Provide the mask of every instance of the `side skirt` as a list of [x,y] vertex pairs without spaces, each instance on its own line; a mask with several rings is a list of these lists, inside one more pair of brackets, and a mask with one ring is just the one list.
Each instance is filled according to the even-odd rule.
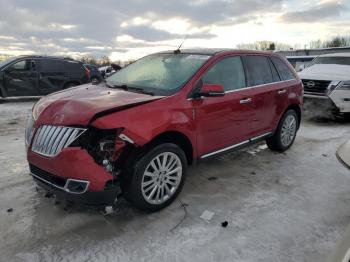
[[241,142],[227,147],[223,148],[219,150],[208,153],[199,157],[198,160],[208,159],[209,158],[223,154],[241,149],[247,146],[252,145],[259,142],[264,140],[269,137],[273,135],[273,132],[269,132],[264,134]]

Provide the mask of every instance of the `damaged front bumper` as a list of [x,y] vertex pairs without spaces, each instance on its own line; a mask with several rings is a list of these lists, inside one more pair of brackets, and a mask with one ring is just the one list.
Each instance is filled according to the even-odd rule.
[[58,197],[74,202],[86,205],[113,205],[120,193],[120,188],[114,183],[112,174],[108,173],[104,168],[97,164],[87,152],[76,146],[71,148],[66,148],[60,152],[57,156],[50,158],[40,155],[28,150],[28,160],[31,174],[33,178],[39,186],[53,193]]

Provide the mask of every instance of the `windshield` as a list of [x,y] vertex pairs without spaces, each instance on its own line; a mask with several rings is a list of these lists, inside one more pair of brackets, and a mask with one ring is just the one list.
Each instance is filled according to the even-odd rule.
[[331,64],[346,65],[350,65],[350,57],[317,57],[311,62],[310,67],[311,65],[320,64]]
[[171,95],[181,88],[210,57],[209,55],[180,54],[166,53],[168,54],[155,54],[147,56],[133,63],[119,71],[107,79],[107,84],[110,86],[121,86],[123,85],[133,87],[138,87],[158,95]]

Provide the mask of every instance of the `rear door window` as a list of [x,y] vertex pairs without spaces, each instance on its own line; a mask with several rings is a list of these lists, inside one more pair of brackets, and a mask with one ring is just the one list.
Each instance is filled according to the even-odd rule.
[[202,79],[203,83],[210,84],[219,84],[223,85],[225,91],[229,91],[246,87],[245,75],[241,57],[237,56],[225,58],[221,60],[216,64],[204,75]]
[[252,55],[250,56],[245,56],[245,63],[247,71],[247,80],[248,86],[254,86],[266,84],[270,83],[275,82],[272,73],[269,62],[267,57],[263,56],[260,56]]
[[294,75],[288,66],[278,58],[272,57],[271,56],[272,61],[276,68],[279,74],[281,79],[285,81],[295,79],[295,77]]

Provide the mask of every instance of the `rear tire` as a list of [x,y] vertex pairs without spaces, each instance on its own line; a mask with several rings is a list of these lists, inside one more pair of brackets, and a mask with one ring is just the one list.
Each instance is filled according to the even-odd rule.
[[160,210],[173,202],[182,189],[185,179],[187,164],[186,156],[182,149],[176,145],[171,143],[165,143],[154,147],[142,153],[134,162],[131,168],[128,168],[123,175],[122,184],[122,189],[126,199],[139,209],[150,212],[154,212]]
[[283,152],[290,148],[294,142],[296,135],[299,121],[297,113],[293,110],[291,109],[286,112],[281,119],[278,125],[277,129],[272,137],[269,137],[266,141],[267,145],[271,150],[279,152]]

